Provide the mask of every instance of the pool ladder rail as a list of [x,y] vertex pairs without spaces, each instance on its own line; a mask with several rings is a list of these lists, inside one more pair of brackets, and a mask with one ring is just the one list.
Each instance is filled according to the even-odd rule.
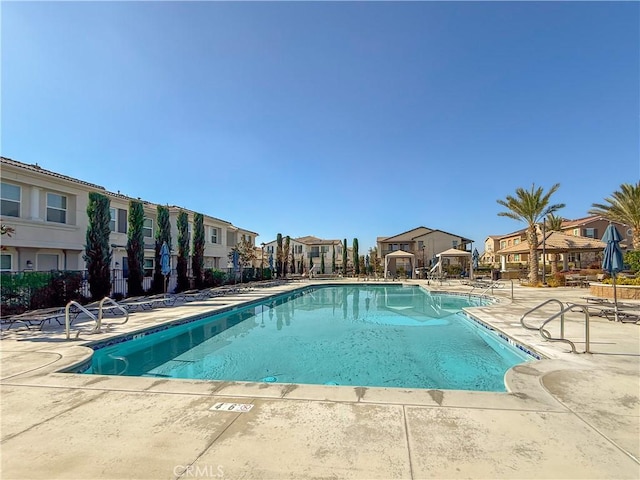
[[[565,327],[564,325],[566,312],[579,310],[583,312],[585,317],[585,349],[583,353],[591,353],[589,350],[590,347],[589,316],[588,308],[584,305],[576,304],[570,304],[565,307],[563,303],[557,299],[549,299],[534,307],[523,314],[520,320],[521,325],[527,330],[538,331],[544,339],[553,342],[563,342],[569,344],[571,348],[571,353],[581,353],[576,350],[574,342],[565,338]],[[528,315],[551,303],[557,303],[561,307],[559,311],[548,318],[538,327],[534,327],[526,324],[525,319]],[[550,333],[545,327],[551,322],[560,317],[560,337],[556,338],[552,337]]]
[[[114,323],[119,325],[127,323],[129,316],[129,311],[110,297],[105,297],[97,303],[97,316],[91,311],[76,301],[69,301],[65,307],[65,327],[66,339],[69,340],[71,331],[71,318],[70,314],[72,306],[95,321],[95,325],[89,332],[90,334],[101,333],[103,315],[105,310],[120,310],[125,316],[123,321]],[[75,338],[79,336],[81,329],[78,329]],[[105,303],[109,304],[105,307]]]

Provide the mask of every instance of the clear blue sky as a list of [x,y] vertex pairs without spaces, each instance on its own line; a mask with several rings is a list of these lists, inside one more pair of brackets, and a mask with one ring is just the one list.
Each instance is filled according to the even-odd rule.
[[593,202],[601,202],[623,184],[640,180],[639,28],[640,6],[638,2],[354,2],[239,2],[1,2],[2,80],[1,154],[156,203],[180,205],[259,233],[258,243],[283,235],[359,240],[361,253],[375,244],[375,238],[425,226],[472,238],[481,251],[485,237],[521,229],[525,225],[496,215],[504,209],[496,203],[520,187],[562,185],[551,201],[568,205],[558,213],[568,218],[585,217]]

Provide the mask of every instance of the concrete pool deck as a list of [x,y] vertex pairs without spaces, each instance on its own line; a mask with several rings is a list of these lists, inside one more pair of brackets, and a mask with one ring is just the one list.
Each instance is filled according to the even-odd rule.
[[[571,354],[566,344],[545,342],[537,332],[524,330],[518,322],[523,313],[551,297],[564,302],[584,303],[585,289],[512,287],[508,287],[494,290],[496,305],[467,309],[470,314],[549,358],[516,366],[505,376],[509,393],[195,381],[168,379],[87,375],[56,373],[85,359],[91,352],[84,344],[183,317],[308,285],[297,283],[249,291],[241,294],[134,313],[126,325],[114,325],[107,334],[81,335],[78,340],[66,341],[61,327],[45,326],[44,331],[3,330],[0,345],[1,479],[240,478],[271,479],[351,478],[358,479],[419,478],[576,478],[640,479],[640,325],[614,322],[591,316],[591,354]],[[566,337],[575,341],[579,351],[584,350],[584,321],[582,313],[567,314]],[[253,405],[249,412],[209,410],[218,401]],[[424,281],[412,281],[433,290],[468,293],[471,288],[457,283],[427,286]],[[543,316],[532,315],[531,323],[553,314],[559,307],[550,305]]]

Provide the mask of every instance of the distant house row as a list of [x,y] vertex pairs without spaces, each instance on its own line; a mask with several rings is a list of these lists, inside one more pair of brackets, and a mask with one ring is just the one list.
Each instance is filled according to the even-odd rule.
[[[388,258],[387,266],[390,273],[394,275],[400,270],[409,273],[416,268],[435,266],[436,255],[451,248],[469,251],[472,240],[462,236],[435,229],[420,226],[405,232],[390,236],[377,238],[377,256],[380,261],[384,261],[389,254],[395,254]],[[318,272],[324,256],[325,274],[340,274],[344,272],[343,265],[343,241],[336,239],[322,239],[311,236],[290,239],[290,248],[296,261],[295,271],[298,273],[302,262],[306,271],[312,263]],[[275,240],[264,244],[264,258],[271,256],[275,259],[277,245]],[[348,244],[346,272],[350,272],[353,267],[352,245]],[[368,256],[368,251],[359,251],[359,256]],[[335,271],[333,267],[334,250],[335,252]],[[378,262],[381,266],[385,264]]]
[[[567,245],[564,252],[558,253],[558,260],[562,269],[581,269],[589,267],[601,259],[602,247],[593,248],[589,239],[600,240],[610,222],[601,216],[589,216],[583,218],[563,221],[560,232],[567,236],[574,237],[574,242],[566,241]],[[527,264],[529,259],[528,246],[524,245],[527,239],[527,228],[503,235],[492,235],[486,238],[484,251],[481,256],[481,263],[506,270],[508,264],[516,264],[523,265]],[[632,229],[627,225],[617,222],[612,222],[624,239],[621,245],[624,249],[632,244]],[[544,260],[549,261],[551,253],[546,252]],[[539,239],[543,237],[539,226],[538,231]],[[542,253],[540,252],[540,261],[543,262]],[[550,232],[546,231],[547,239]]]
[[[110,198],[111,226],[110,242],[113,249],[112,268],[127,271],[127,256],[126,251],[129,203],[132,197],[108,191],[104,187],[0,156],[0,176],[1,222],[14,230],[11,235],[3,235],[0,256],[0,271],[85,270],[83,257],[88,221],[86,212],[89,192],[96,191]],[[461,235],[421,226],[398,234],[377,238],[377,256],[394,275],[400,269],[410,273],[414,268],[429,268],[436,264],[438,254],[449,249],[457,249],[469,252],[473,241]],[[244,240],[254,246],[256,253],[255,267],[275,262],[276,239],[255,247],[257,233],[212,216],[204,215],[205,235],[204,268],[228,269],[231,250]],[[343,242],[339,239],[322,239],[312,236],[290,238],[290,266],[292,257],[295,272],[307,271],[313,263],[318,273],[324,258],[325,273],[343,273]],[[508,264],[528,264],[528,249],[517,246],[526,242],[526,228],[504,235],[492,235],[487,238],[479,261],[484,264],[505,269]],[[564,220],[561,230],[564,234],[585,239],[600,239],[610,221],[598,216],[592,216],[573,220]],[[154,268],[157,204],[141,200],[144,206],[145,272],[149,277]],[[598,260],[600,252],[586,247],[560,253],[560,262],[563,268],[586,268]],[[173,267],[177,250],[177,215],[184,210],[189,216],[189,233],[192,229],[194,211],[178,206],[169,206],[172,235]],[[622,246],[631,245],[632,232],[628,225],[613,222],[625,239]],[[350,246],[347,253],[347,272],[354,266]],[[360,256],[369,253],[361,250]]]
[[[113,249],[112,268],[127,271],[127,256],[126,251],[129,202],[134,198],[108,191],[104,187],[46,170],[37,165],[26,164],[0,156],[1,202],[1,222],[14,230],[12,235],[2,235],[2,250],[0,254],[0,271],[10,271],[85,270],[85,263],[83,259],[88,221],[86,212],[89,192],[98,192],[110,198],[111,227],[110,242]],[[243,240],[254,244],[257,233],[234,225],[228,221],[204,215],[205,237],[204,263],[206,268],[227,268],[230,250]],[[144,238],[145,242],[144,261],[145,274],[150,277],[155,261],[155,236],[157,225],[157,204],[142,200],[144,208]],[[172,266],[176,265],[175,257],[177,252],[177,215],[182,210],[189,215],[189,232],[192,232],[194,211],[178,206],[169,206],[172,244]]]

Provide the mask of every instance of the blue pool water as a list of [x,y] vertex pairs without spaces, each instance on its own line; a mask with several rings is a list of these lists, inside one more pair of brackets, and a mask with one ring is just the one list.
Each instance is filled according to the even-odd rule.
[[503,376],[508,369],[531,358],[462,314],[461,307],[480,305],[481,300],[456,295],[432,294],[416,286],[395,286],[356,285],[312,287],[164,330],[96,350],[88,373],[198,379],[364,386],[505,391]]

